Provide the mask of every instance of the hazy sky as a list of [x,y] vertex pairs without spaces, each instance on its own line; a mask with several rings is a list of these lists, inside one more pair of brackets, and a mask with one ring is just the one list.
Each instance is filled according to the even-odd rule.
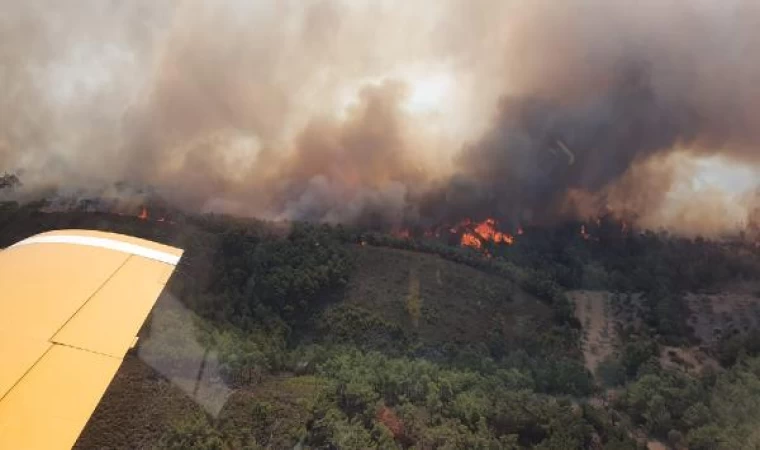
[[[279,0],[198,2],[2,1],[5,13],[0,19],[0,81],[5,89],[0,96],[0,165],[7,170],[24,169],[27,185],[72,184],[90,186],[121,180],[158,187],[172,199],[190,207],[285,218],[354,220],[370,208],[387,210],[394,221],[422,215],[422,199],[460,198],[464,187],[480,199],[464,198],[505,216],[528,203],[560,205],[564,191],[578,191],[644,212],[658,221],[656,190],[672,191],[666,209],[700,191],[721,192],[727,199],[756,187],[760,104],[760,64],[747,57],[760,49],[760,8],[751,0],[618,2],[602,0],[534,1],[468,0]],[[544,182],[539,160],[558,137],[575,151],[578,164]],[[688,148],[684,159],[655,167],[652,157]],[[626,201],[632,192],[642,193],[639,205]]]

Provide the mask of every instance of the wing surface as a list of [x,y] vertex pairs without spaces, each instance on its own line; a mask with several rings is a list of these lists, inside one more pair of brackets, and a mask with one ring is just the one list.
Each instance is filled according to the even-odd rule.
[[182,255],[182,250],[145,240],[117,234],[83,230],[59,230],[30,237],[0,252],[0,448],[37,449],[71,448],[118,369],[126,353],[135,341],[138,332]]

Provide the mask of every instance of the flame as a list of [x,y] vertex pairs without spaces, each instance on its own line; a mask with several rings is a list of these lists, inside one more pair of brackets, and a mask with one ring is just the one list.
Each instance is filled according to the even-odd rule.
[[519,225],[518,225],[516,233],[518,235],[523,235],[524,233],[524,232],[523,228]]
[[139,219],[143,220],[147,220],[148,218],[148,213],[147,208],[143,206],[139,215],[138,216]]
[[482,222],[476,223],[472,226],[473,222],[469,219],[464,220],[459,224],[459,229],[453,228],[449,231],[457,231],[464,230],[460,241],[461,245],[481,249],[485,242],[502,243],[508,245],[512,245],[515,239],[513,235],[498,230],[496,220],[492,218],[488,218]]
[[476,225],[474,231],[481,237],[485,240],[492,240],[500,243],[503,237],[501,232],[497,231],[495,227],[495,220],[490,218]]
[[497,243],[504,243],[510,245],[514,243],[514,237],[510,234],[499,231],[496,227],[496,220],[488,217],[486,220],[476,225],[474,229],[475,233],[484,241],[491,241]]
[[469,232],[465,232],[461,238],[461,246],[467,246],[478,249],[482,248],[482,243],[475,234]]

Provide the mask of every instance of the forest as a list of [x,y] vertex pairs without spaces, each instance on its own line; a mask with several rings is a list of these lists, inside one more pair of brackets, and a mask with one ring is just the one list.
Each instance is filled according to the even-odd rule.
[[[489,254],[443,242],[337,225],[268,222],[217,215],[178,214],[162,222],[106,212],[46,211],[44,204],[5,202],[0,209],[0,246],[39,232],[59,228],[90,228],[130,234],[185,248],[186,253],[166,290],[189,312],[183,318],[161,309],[161,300],[141,335],[150,336],[161,313],[172,337],[153,350],[174,369],[189,364],[186,335],[218,358],[217,383],[232,393],[213,414],[142,360],[140,347],[128,357],[76,446],[80,448],[160,448],[235,449],[239,448],[410,449],[640,449],[655,442],[667,449],[718,449],[760,448],[760,337],[756,326],[738,320],[760,302],[760,251],[746,240],[724,241],[685,238],[647,230],[605,234],[608,217],[596,227],[594,240],[578,234],[578,222],[527,230],[514,245],[494,245]],[[605,294],[610,329],[608,351],[589,365],[589,333],[594,323],[583,319],[579,298],[589,292]],[[737,286],[749,286],[744,307],[713,314],[696,308],[716,296],[732,294]],[[709,315],[709,339],[698,324]],[[698,365],[689,358],[701,354]]]

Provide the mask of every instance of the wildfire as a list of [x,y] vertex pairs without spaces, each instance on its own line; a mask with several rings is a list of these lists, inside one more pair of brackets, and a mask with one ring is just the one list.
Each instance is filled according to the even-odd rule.
[[147,220],[148,218],[148,213],[147,208],[143,206],[139,215],[138,216],[139,219],[143,220]]
[[482,248],[484,242],[488,242],[501,243],[509,245],[513,244],[515,239],[513,235],[498,230],[496,220],[492,218],[488,218],[482,222],[476,223],[473,228],[470,218],[464,220],[459,224],[460,229],[464,229],[460,242],[462,246],[467,246],[479,249]]
[[[481,222],[474,221],[469,218],[465,218],[454,225],[441,224],[424,230],[419,229],[399,228],[393,230],[389,233],[396,238],[403,239],[439,239],[449,233],[457,238],[459,245],[476,249],[490,256],[490,247],[486,248],[488,243],[510,245],[515,244],[515,236],[499,229],[497,220],[493,218],[487,218]],[[520,235],[524,233],[522,227],[518,227],[516,233]]]
[[520,226],[518,226],[516,233],[518,235],[523,235],[524,233],[524,231],[522,227]]
[[482,243],[475,234],[469,232],[465,232],[461,238],[461,245],[479,249],[482,247]]
[[496,242],[501,242],[503,239],[503,233],[496,230],[495,225],[495,220],[490,218],[478,224],[475,228],[475,232],[481,237],[486,240],[492,240]]

